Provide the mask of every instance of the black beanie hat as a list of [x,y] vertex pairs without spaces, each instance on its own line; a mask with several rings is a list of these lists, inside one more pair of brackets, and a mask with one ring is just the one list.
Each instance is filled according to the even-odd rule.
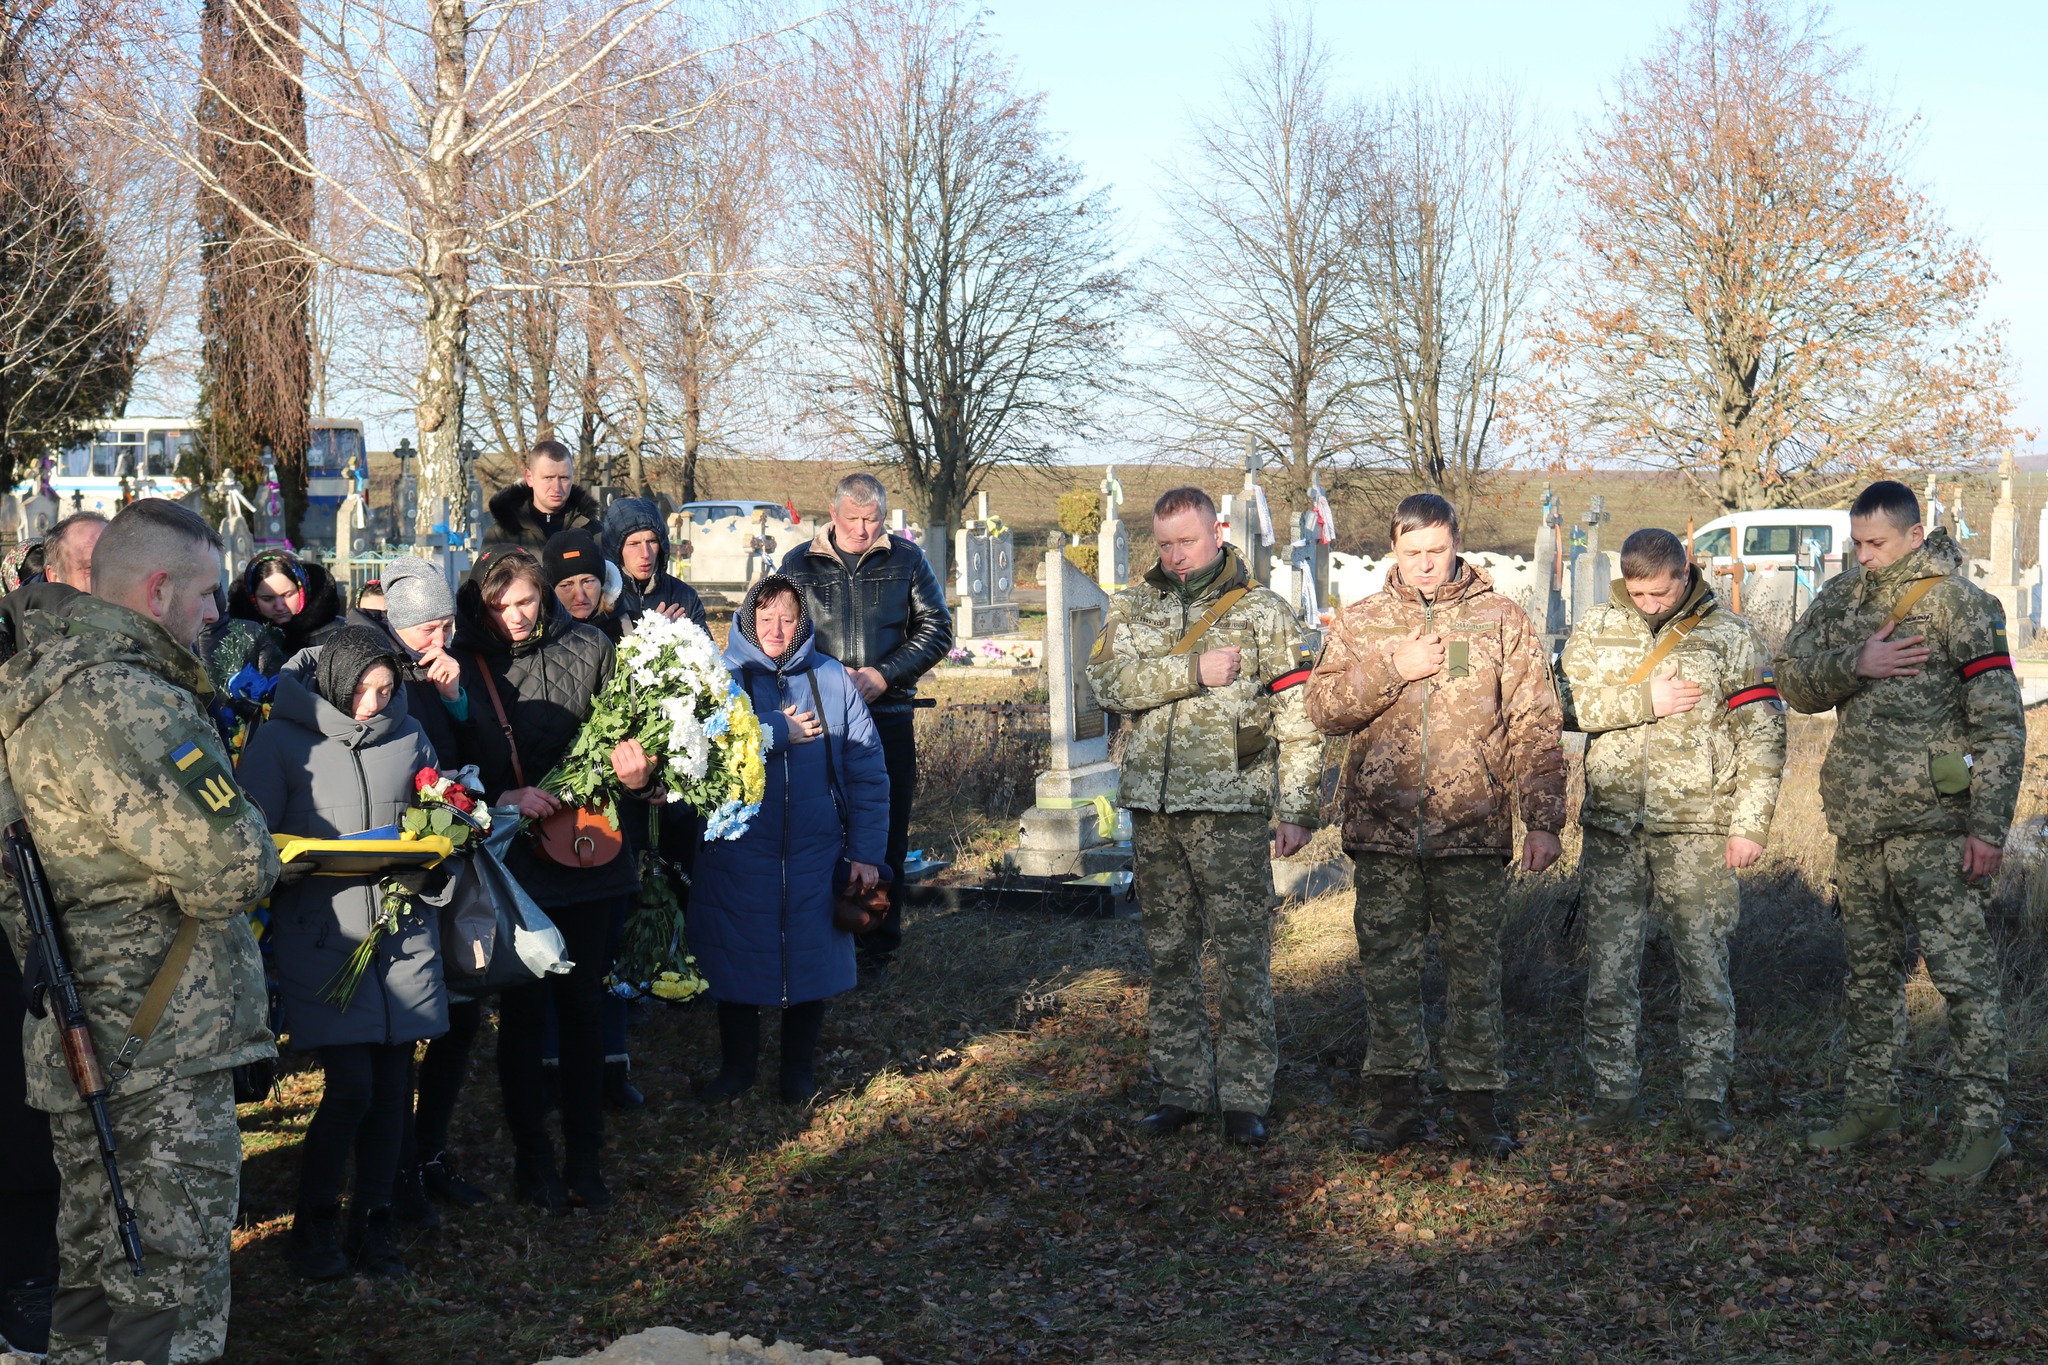
[[568,578],[583,575],[594,576],[602,582],[605,576],[605,563],[596,539],[586,530],[572,528],[556,533],[545,544],[542,555],[542,565],[551,589]]
[[345,714],[352,714],[355,694],[364,675],[380,663],[392,668],[395,680],[399,675],[400,664],[391,642],[382,632],[362,626],[347,626],[334,632],[323,644],[315,668],[315,689],[327,701]]

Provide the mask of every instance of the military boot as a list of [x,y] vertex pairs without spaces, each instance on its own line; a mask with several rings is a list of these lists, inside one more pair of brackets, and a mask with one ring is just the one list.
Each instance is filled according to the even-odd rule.
[[1455,1093],[1453,1103],[1463,1145],[1475,1154],[1492,1159],[1504,1159],[1518,1150],[1519,1144],[1500,1122],[1495,1107],[1496,1091],[1470,1091]]
[[1981,1182],[1998,1160],[2012,1156],[2012,1148],[2003,1126],[1985,1128],[1964,1128],[1957,1131],[1944,1157],[1922,1169],[1929,1180],[1972,1185]]
[[1728,1118],[1725,1104],[1720,1101],[1689,1097],[1683,1101],[1681,1122],[1685,1132],[1707,1146],[1718,1147],[1730,1141],[1734,1135],[1734,1127]]
[[1573,1126],[1578,1133],[1591,1137],[1604,1137],[1622,1134],[1634,1125],[1640,1113],[1640,1101],[1637,1095],[1632,1094],[1625,1097],[1596,1097],[1588,1112],[1574,1119]]
[[1902,1128],[1902,1114],[1897,1105],[1853,1108],[1833,1127],[1809,1134],[1805,1140],[1806,1146],[1812,1151],[1827,1152],[1847,1150],[1874,1140],[1896,1137]]
[[1354,1128],[1350,1134],[1351,1145],[1358,1150],[1376,1153],[1392,1152],[1421,1139],[1427,1122],[1423,1110],[1425,1092],[1418,1076],[1378,1076],[1379,1094],[1377,1113],[1371,1123]]
[[292,1270],[302,1278],[315,1281],[338,1279],[348,1274],[350,1267],[342,1245],[341,1215],[339,1205],[301,1206],[296,1212],[287,1245],[287,1260]]

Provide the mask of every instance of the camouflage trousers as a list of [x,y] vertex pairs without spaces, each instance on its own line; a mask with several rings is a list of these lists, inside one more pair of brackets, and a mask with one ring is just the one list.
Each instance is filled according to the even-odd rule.
[[1496,856],[1459,856],[1425,859],[1390,854],[1354,853],[1354,922],[1370,1019],[1366,1075],[1422,1075],[1428,1067],[1429,1047],[1423,1018],[1422,984],[1428,935],[1436,930],[1447,979],[1447,1016],[1440,1047],[1443,1081],[1451,1091],[1499,1091],[1505,1089],[1499,941],[1505,920],[1506,860]]
[[[1132,811],[1135,876],[1151,970],[1147,1023],[1150,1062],[1163,1081],[1159,1101],[1204,1113],[1214,1108],[1264,1115],[1270,1106],[1279,1056],[1270,976],[1272,887],[1269,816],[1249,813],[1159,813]],[[1203,952],[1205,940],[1212,946],[1218,969],[1221,1018],[1213,1028],[1205,998]]]
[[[216,1356],[225,1342],[231,1236],[237,1211],[241,1158],[230,1071],[221,1070],[117,1097],[109,1104],[124,1191],[138,1219],[147,1273],[134,1276],[117,1241],[111,1199],[91,1120],[84,1111],[52,1115],[53,1139],[61,1183],[59,1215],[60,1273],[52,1320],[50,1365],[140,1359],[153,1365],[169,1360],[174,1328],[211,1342]],[[179,1309],[206,1305],[218,1321],[180,1320]]]
[[1898,836],[1870,843],[1838,845],[1835,868],[1849,967],[1846,1003],[1848,1050],[1846,1097],[1852,1108],[1898,1104],[1899,1057],[1907,1038],[1905,984],[1910,964],[1905,955],[1909,924],[1918,923],[1920,949],[1932,981],[1946,1003],[1960,1118],[1969,1127],[1993,1127],[2003,1122],[2007,1069],[2007,1042],[1996,953],[1984,922],[1990,885],[1963,881],[1964,834]]
[[1653,914],[1663,923],[1672,945],[1680,982],[1679,1034],[1684,1060],[1684,1096],[1725,1102],[1732,1068],[1736,1011],[1728,976],[1728,942],[1739,917],[1737,882],[1724,860],[1727,840],[1721,835],[1635,833],[1624,836],[1588,827],[1583,830],[1581,907],[1590,962],[1585,1010],[1585,1052],[1599,1098],[1626,1098],[1638,1093],[1641,1071],[1637,1048],[1641,1011],[1640,978],[1643,953]]

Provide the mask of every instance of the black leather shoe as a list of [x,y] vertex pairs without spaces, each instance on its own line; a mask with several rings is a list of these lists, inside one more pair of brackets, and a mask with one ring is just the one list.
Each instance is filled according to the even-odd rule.
[[426,1194],[421,1173],[418,1167],[408,1167],[399,1169],[393,1188],[392,1212],[397,1221],[404,1226],[426,1230],[437,1229],[442,1226],[441,1216]]
[[372,1279],[402,1279],[409,1275],[396,1243],[391,1209],[387,1207],[351,1210],[347,1252],[358,1273]]
[[582,1156],[570,1156],[566,1162],[563,1177],[571,1204],[592,1213],[600,1213],[610,1210],[615,1200],[601,1176],[596,1155]]
[[0,1288],[0,1341],[8,1349],[28,1356],[39,1357],[47,1352],[52,1304],[56,1285],[53,1278],[37,1275]]
[[1223,1115],[1224,1135],[1229,1142],[1258,1147],[1266,1142],[1267,1132],[1261,1116],[1243,1111],[1225,1111]]
[[327,1282],[349,1274],[349,1261],[343,1249],[339,1206],[330,1205],[296,1210],[288,1243],[287,1260],[294,1273],[307,1280]]
[[1172,1104],[1161,1104],[1158,1108],[1141,1119],[1136,1126],[1140,1132],[1153,1137],[1164,1137],[1172,1135],[1201,1119],[1202,1115],[1195,1111]]
[[714,1079],[696,1086],[696,1098],[708,1105],[732,1103],[752,1088],[756,1079],[755,1074],[738,1075],[728,1072],[721,1071]]
[[515,1156],[515,1198],[553,1214],[566,1214],[570,1206],[570,1194],[549,1153],[520,1153]]
[[460,1177],[452,1159],[447,1152],[439,1152],[420,1166],[420,1181],[427,1195],[434,1200],[457,1207],[479,1207],[490,1202],[490,1196]]
[[805,1071],[796,1073],[784,1073],[779,1078],[778,1089],[779,1099],[785,1106],[802,1106],[808,1104],[816,1098],[819,1092],[814,1073]]
[[604,1071],[604,1102],[609,1109],[631,1111],[643,1109],[647,1103],[646,1095],[632,1082],[629,1063],[624,1060],[606,1061]]

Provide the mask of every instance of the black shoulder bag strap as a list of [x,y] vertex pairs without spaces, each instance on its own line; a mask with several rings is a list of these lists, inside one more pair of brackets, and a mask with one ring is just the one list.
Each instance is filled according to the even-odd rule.
[[836,772],[836,766],[831,749],[832,731],[818,683],[816,667],[806,670],[813,696],[813,702],[822,731],[820,739],[824,746],[828,783],[842,830],[842,851],[848,835],[845,803]]

